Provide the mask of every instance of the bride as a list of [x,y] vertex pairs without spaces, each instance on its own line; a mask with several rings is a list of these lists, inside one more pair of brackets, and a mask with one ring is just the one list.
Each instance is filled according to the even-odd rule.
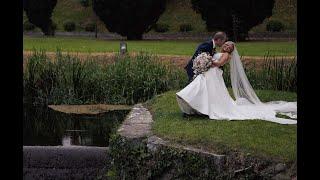
[[[210,119],[221,120],[248,120],[256,119],[269,121],[282,124],[297,124],[296,120],[275,117],[277,113],[286,115],[292,118],[296,118],[297,110],[297,106],[296,102],[274,101],[266,103],[261,102],[255,93],[248,80],[245,73],[238,53],[234,42],[228,41],[223,45],[220,53],[213,54],[213,67],[204,73],[199,75],[187,86],[176,94],[179,107],[185,114],[197,114],[208,115]],[[223,72],[219,67],[221,66],[230,61],[230,72],[232,89],[235,99],[234,101],[230,95],[227,89],[222,76]]]

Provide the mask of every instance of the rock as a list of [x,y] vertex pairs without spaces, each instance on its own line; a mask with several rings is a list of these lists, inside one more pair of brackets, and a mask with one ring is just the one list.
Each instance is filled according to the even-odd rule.
[[136,104],[132,109],[125,120],[124,121],[121,126],[118,130],[118,132],[120,135],[130,139],[146,137],[151,135],[151,130],[152,116],[150,112],[140,104]]
[[275,167],[275,173],[278,173],[284,171],[286,169],[286,165],[282,163],[278,163]]
[[273,180],[291,180],[291,177],[285,174],[278,174],[271,179]]
[[166,142],[160,138],[156,136],[150,136],[147,141],[147,146],[150,151],[155,152],[156,152],[159,146],[161,145],[165,145]]

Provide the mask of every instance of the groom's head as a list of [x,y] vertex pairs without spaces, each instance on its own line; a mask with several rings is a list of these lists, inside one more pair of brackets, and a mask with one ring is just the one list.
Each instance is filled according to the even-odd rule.
[[215,42],[216,46],[220,47],[226,42],[227,38],[226,33],[224,32],[219,32],[215,33],[215,34],[213,38],[214,42]]

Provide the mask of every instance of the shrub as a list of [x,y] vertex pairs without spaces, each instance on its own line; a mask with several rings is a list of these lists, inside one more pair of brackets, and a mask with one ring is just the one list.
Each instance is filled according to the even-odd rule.
[[154,30],[157,32],[162,32],[160,33],[165,32],[169,31],[169,25],[167,24],[158,24],[158,23],[154,26]]
[[272,32],[279,32],[285,29],[283,28],[285,27],[283,23],[279,21],[273,20],[272,20],[268,22],[266,26],[267,31]]
[[74,31],[76,27],[74,22],[70,21],[66,22],[64,24],[64,30],[68,32],[70,32]]
[[31,23],[29,21],[25,21],[23,25],[24,30],[26,31],[30,31],[35,29],[35,26]]
[[95,24],[93,23],[89,23],[85,25],[85,31],[90,32],[94,32],[96,27],[95,28]]
[[181,24],[179,28],[180,32],[185,32],[192,31],[193,30],[192,25],[188,24]]

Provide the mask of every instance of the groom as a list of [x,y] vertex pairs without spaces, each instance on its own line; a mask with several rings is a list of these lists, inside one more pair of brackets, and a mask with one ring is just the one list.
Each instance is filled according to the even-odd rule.
[[212,57],[215,53],[216,46],[220,47],[226,42],[227,38],[226,33],[224,32],[217,32],[212,39],[199,45],[196,50],[193,56],[186,66],[185,65],[185,69],[187,72],[189,80],[189,84],[192,80],[194,75],[192,67],[193,67],[193,61],[200,53],[205,52],[209,53]]

